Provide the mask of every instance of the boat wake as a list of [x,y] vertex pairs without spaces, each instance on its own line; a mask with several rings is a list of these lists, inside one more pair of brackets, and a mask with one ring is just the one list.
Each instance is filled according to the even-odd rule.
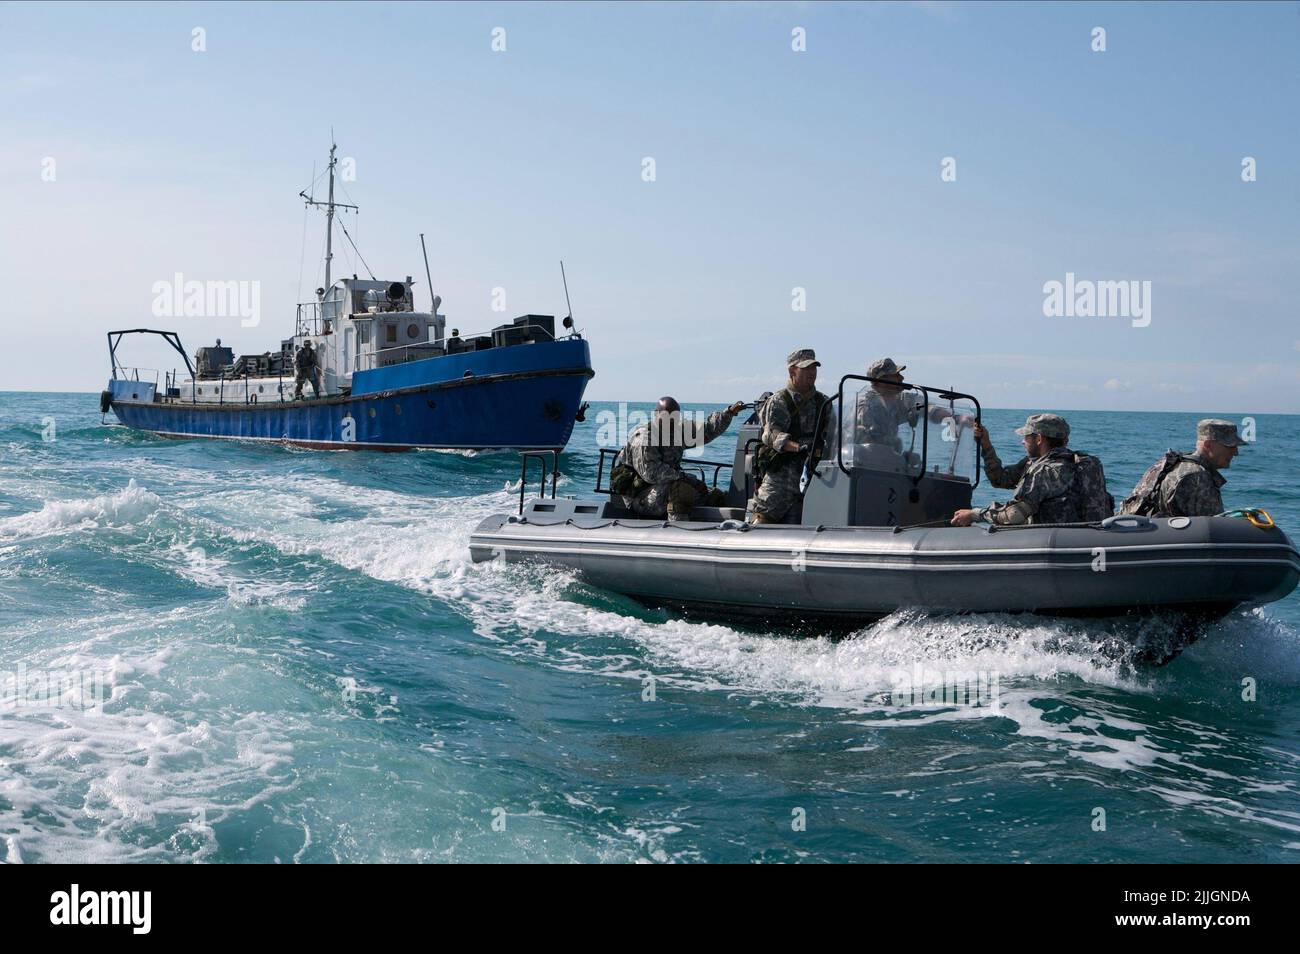
[[[32,819],[0,845],[0,855],[87,858],[205,857],[216,843],[211,826],[297,784],[293,741],[311,731],[311,707],[333,688],[300,671],[282,642],[271,652],[305,696],[269,711],[255,700],[285,689],[281,683],[240,676],[248,708],[223,703],[220,716],[190,717],[188,700],[250,648],[195,639],[194,634],[219,632],[232,612],[298,610],[342,570],[419,594],[463,618],[475,650],[505,656],[519,664],[642,684],[651,676],[661,693],[720,693],[756,708],[796,715],[801,724],[835,727],[841,751],[866,754],[886,745],[889,734],[925,729],[978,734],[1025,778],[1048,781],[1084,777],[1103,789],[1125,772],[1126,784],[1175,809],[1242,820],[1294,836],[1300,820],[1284,808],[1300,785],[1295,757],[1259,743],[1240,698],[1242,677],[1300,686],[1300,634],[1260,610],[1231,614],[1169,668],[1152,670],[1137,659],[1143,640],[1159,635],[1159,622],[1073,620],[999,614],[960,617],[905,610],[843,638],[797,637],[782,629],[750,630],[677,618],[585,585],[570,573],[543,566],[470,563],[467,540],[478,521],[518,500],[508,488],[451,498],[367,487],[361,508],[355,484],[316,473],[241,473],[239,486],[214,486],[181,469],[166,476],[183,487],[164,498],[131,479],[122,489],[79,499],[47,501],[39,510],[0,519],[0,546],[10,553],[47,538],[106,534],[125,558],[227,598],[199,610],[181,604],[154,621],[105,613],[66,622],[79,636],[41,654],[19,649],[7,658],[49,667],[108,666],[108,700],[101,714],[0,712],[8,767],[0,772],[0,817]],[[898,769],[914,786],[953,767],[920,759]],[[168,841],[139,842],[134,831],[167,815]],[[32,633],[5,628],[0,645],[22,648]],[[177,654],[186,654],[184,685],[168,683]],[[97,834],[89,852],[78,829],[88,818]],[[301,818],[280,820],[301,830]]]

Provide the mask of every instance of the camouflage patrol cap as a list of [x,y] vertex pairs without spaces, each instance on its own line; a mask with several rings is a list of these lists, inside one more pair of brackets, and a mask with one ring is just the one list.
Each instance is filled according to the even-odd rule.
[[882,377],[896,374],[900,375],[905,370],[906,366],[900,366],[895,363],[892,358],[885,358],[878,359],[870,364],[867,369],[867,377]]
[[1221,419],[1205,419],[1198,422],[1197,427],[1197,440],[1210,440],[1231,447],[1239,446],[1245,443],[1238,435],[1236,425],[1232,422]]
[[1064,418],[1054,414],[1044,413],[1029,416],[1024,426],[1014,432],[1022,437],[1031,434],[1039,434],[1049,438],[1060,439],[1068,439],[1070,431],[1069,424]]
[[799,349],[789,354],[786,363],[787,367],[792,367],[806,368],[812,366],[820,366],[820,362],[816,358],[814,349]]

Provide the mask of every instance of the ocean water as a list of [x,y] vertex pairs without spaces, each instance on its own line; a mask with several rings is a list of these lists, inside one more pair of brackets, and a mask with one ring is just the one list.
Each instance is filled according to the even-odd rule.
[[[1166,668],[1143,668],[1124,651],[1132,624],[1006,616],[935,617],[903,612],[844,638],[793,638],[783,631],[683,622],[544,568],[470,564],[466,540],[482,516],[516,506],[519,470],[515,454],[313,452],[265,445],[166,440],[102,424],[93,394],[0,394],[0,860],[17,861],[298,862],[363,861],[750,861],[1281,862],[1300,860],[1300,600],[1233,614]],[[1300,526],[1300,417],[1259,415],[1256,440],[1228,471],[1227,505],[1266,507],[1289,532]],[[1102,456],[1117,497],[1166,446],[1187,446],[1196,414],[1071,413],[1077,445]],[[999,706],[892,706],[886,697],[900,672],[916,667],[996,673]],[[600,403],[563,454],[560,493],[584,493],[594,481]],[[992,434],[1009,458],[1024,411],[986,411]],[[735,429],[707,454],[730,459]],[[1243,680],[1255,680],[1255,700],[1243,699]]]

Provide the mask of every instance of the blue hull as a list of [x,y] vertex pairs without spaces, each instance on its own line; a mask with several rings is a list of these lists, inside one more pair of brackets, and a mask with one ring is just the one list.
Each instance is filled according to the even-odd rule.
[[416,448],[478,449],[483,448],[562,448],[569,440],[586,385],[592,373],[587,343],[577,338],[437,357],[354,374],[351,395],[290,402],[202,404],[182,398],[163,402],[130,400],[130,381],[110,381],[111,408],[124,425],[168,436],[272,441],[319,448],[400,450]]

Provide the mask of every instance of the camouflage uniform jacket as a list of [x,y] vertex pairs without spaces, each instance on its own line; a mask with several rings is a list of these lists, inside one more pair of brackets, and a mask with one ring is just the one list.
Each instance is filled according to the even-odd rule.
[[[651,486],[661,486],[680,479],[684,476],[680,466],[687,450],[686,443],[696,446],[694,436],[688,428],[684,434],[680,431],[657,433],[653,421],[636,429],[620,454],[621,461],[631,467],[644,482]],[[709,443],[725,432],[735,416],[724,409],[711,413],[704,422],[702,443]]]
[[[778,453],[784,453],[785,445],[796,428],[795,420],[796,416],[800,443],[812,442],[819,407],[827,402],[830,398],[814,389],[804,396],[787,387],[773,393],[765,405],[762,416],[763,422],[762,443]],[[822,434],[834,434],[835,430],[834,423],[827,423]],[[793,402],[795,409],[795,417],[791,415],[789,401]]]
[[1030,523],[1066,523],[1079,521],[1078,507],[1072,493],[1075,477],[1074,452],[1066,447],[1052,449],[1046,456],[1028,462],[1018,483],[1011,501],[979,509],[975,513],[975,520],[1002,525]]
[[[1160,480],[1160,475],[1168,460],[1168,454],[1152,465],[1139,481],[1132,493],[1121,506],[1120,513],[1163,517],[1178,516],[1214,516],[1224,511],[1220,488],[1227,482],[1220,472],[1197,454],[1186,455]],[[1155,499],[1146,508],[1142,508],[1143,500],[1155,489]]]

